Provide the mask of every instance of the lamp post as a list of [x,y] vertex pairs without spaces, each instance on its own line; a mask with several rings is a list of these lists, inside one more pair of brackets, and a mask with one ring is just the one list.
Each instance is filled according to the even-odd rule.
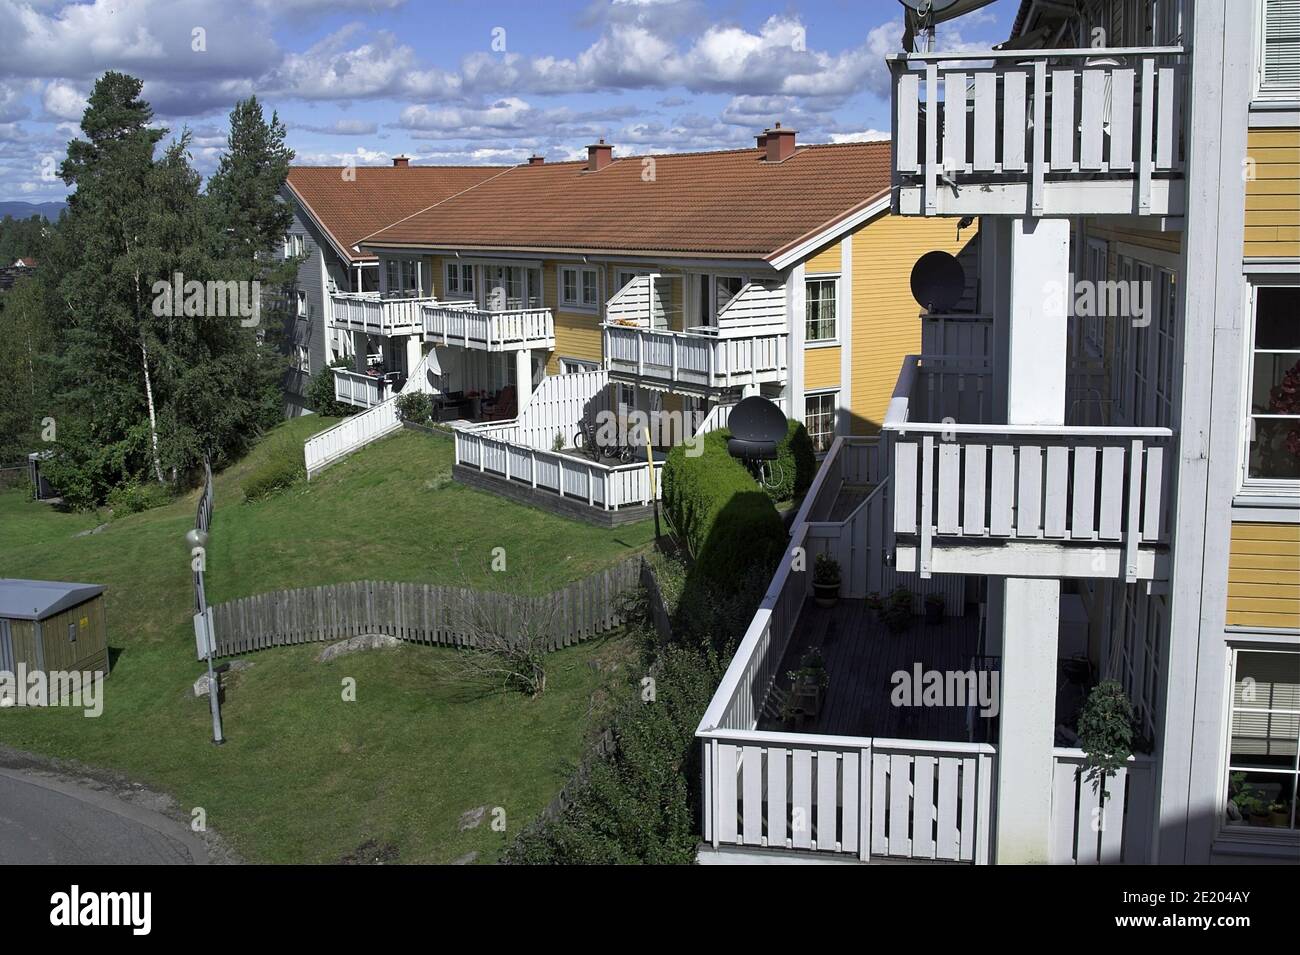
[[219,686],[215,675],[213,663],[213,640],[208,624],[206,599],[204,587],[204,572],[208,534],[195,527],[186,533],[185,539],[192,558],[192,567],[195,573],[195,583],[197,603],[197,612],[194,619],[195,632],[205,647],[209,681],[209,693],[214,745],[220,745],[225,742],[222,730],[219,699]]

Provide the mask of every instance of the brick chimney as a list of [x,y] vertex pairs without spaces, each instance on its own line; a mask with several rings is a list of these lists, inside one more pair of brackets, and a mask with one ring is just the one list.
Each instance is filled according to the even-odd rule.
[[544,156],[536,154],[532,154],[528,159],[528,165],[533,166],[544,164]]
[[392,163],[394,167],[409,167],[409,157],[402,155],[393,158]]
[[596,172],[606,167],[612,160],[612,146],[606,144],[602,137],[597,144],[588,145],[588,160],[587,171]]
[[766,148],[766,161],[773,163],[782,162],[792,157],[795,153],[796,130],[782,128],[779,121],[772,128],[765,131],[764,139]]

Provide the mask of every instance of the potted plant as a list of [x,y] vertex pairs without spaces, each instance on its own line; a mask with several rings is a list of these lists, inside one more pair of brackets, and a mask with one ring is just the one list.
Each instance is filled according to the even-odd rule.
[[886,598],[880,611],[882,621],[889,630],[894,633],[900,633],[908,630],[912,627],[914,608],[914,598],[912,592],[904,587],[898,587]]
[[1290,821],[1289,816],[1289,806],[1284,802],[1276,801],[1269,804],[1268,808],[1270,825],[1276,828],[1284,828],[1288,827]]
[[944,615],[945,603],[944,598],[941,594],[935,593],[929,593],[924,599],[925,615],[927,624],[937,624],[941,623]]
[[873,592],[868,593],[865,602],[867,608],[870,612],[873,620],[880,620],[880,613],[883,607],[883,602],[879,592]]
[[813,589],[815,601],[820,607],[833,607],[837,604],[841,579],[840,566],[837,560],[824,553],[818,555],[815,562],[813,574]]
[[815,717],[820,708],[821,697],[829,683],[829,676],[819,647],[811,647],[801,659],[799,668],[786,672],[791,684],[791,689],[782,707],[782,720],[788,724],[794,724],[806,717]]

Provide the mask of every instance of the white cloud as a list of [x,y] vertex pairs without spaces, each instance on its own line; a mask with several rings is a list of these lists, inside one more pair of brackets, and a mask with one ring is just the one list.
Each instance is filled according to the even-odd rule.
[[42,105],[49,116],[60,120],[79,121],[87,105],[87,96],[69,83],[56,80],[47,85],[42,96]]
[[874,129],[868,129],[862,131],[846,133],[830,133],[830,139],[831,143],[857,143],[883,141],[888,141],[891,137],[891,132]]

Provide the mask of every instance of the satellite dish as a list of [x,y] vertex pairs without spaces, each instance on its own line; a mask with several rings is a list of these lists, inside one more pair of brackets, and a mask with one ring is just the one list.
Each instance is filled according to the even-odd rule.
[[731,412],[727,426],[732,436],[728,441],[728,451],[732,456],[748,461],[771,460],[777,458],[777,447],[787,434],[788,426],[786,417],[774,403],[760,396],[751,396],[740,401]]
[[910,280],[911,291],[915,300],[924,308],[933,312],[949,311],[960,300],[965,288],[965,277],[964,270],[959,260],[947,252],[936,250],[927,253],[917,260],[912,270]]

